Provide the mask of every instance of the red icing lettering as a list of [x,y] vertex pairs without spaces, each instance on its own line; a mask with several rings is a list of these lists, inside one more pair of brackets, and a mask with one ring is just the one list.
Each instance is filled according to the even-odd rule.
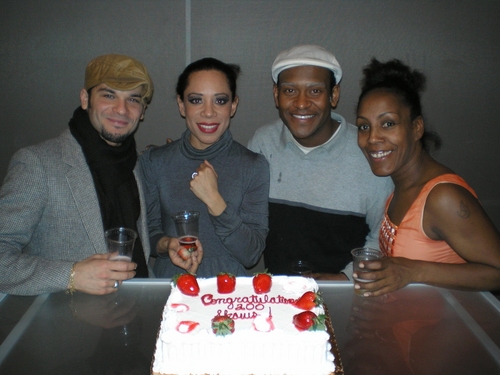
[[255,312],[229,312],[228,310],[224,310],[224,313],[222,310],[218,310],[217,313],[218,316],[227,316],[232,319],[234,320],[249,319],[253,319],[257,317],[259,315]]
[[[232,297],[216,298],[211,294],[206,294],[201,296],[201,301],[204,306],[215,305],[222,305],[226,307],[225,314],[234,319],[254,319],[258,314],[254,311],[264,311],[265,305],[280,304],[292,304],[296,301],[293,299],[288,299],[280,295],[274,297],[270,297],[266,294],[262,295],[254,295],[238,297]],[[221,315],[222,310],[218,310],[218,314]],[[237,311],[239,312],[230,312],[231,310]],[[247,312],[245,311],[253,311],[253,313]]]

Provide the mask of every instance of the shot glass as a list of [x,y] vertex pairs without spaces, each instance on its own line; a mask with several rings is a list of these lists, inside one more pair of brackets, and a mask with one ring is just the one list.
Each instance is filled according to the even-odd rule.
[[[364,268],[360,268],[358,263],[362,262],[364,263],[368,262],[383,259],[384,255],[382,251],[378,249],[364,247],[362,248],[356,248],[351,251],[353,258],[353,271],[359,276],[355,280],[356,282],[361,283],[371,282],[372,280],[363,279],[362,275],[366,272],[372,272]],[[355,293],[359,295],[363,295],[366,291],[362,286],[360,289],[355,289]]]
[[109,260],[114,260],[131,261],[132,259],[133,250],[137,234],[134,230],[128,228],[122,227],[110,229],[105,232],[105,236],[107,245],[107,251],[113,255]]
[[292,262],[289,267],[289,275],[294,276],[299,276],[310,277],[313,271],[313,267],[311,263],[307,261],[302,260],[298,260]]
[[198,238],[199,234],[199,211],[185,211],[181,211],[173,214],[172,217],[174,221],[179,242],[184,250],[180,250],[178,255],[185,260],[189,258],[191,253],[197,249],[196,242]]

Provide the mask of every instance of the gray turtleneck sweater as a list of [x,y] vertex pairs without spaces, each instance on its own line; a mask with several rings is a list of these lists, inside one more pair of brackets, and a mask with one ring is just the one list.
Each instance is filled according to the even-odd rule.
[[[180,139],[164,146],[150,149],[143,153],[139,160],[141,175],[145,189],[152,254],[154,255],[158,240],[165,235],[177,237],[171,214],[183,210],[194,210],[200,212],[200,229],[199,238],[204,248],[204,258],[197,272],[198,277],[213,277],[222,272],[229,272],[238,276],[247,276],[247,268],[254,266],[258,261],[264,249],[268,226],[269,166],[264,156],[252,152],[234,140],[229,130],[225,132],[219,141],[205,150],[198,150],[192,147],[189,142],[190,131],[186,130]],[[192,174],[204,160],[208,160],[214,167],[218,175],[219,192],[226,202],[227,207],[223,213],[216,217],[209,214],[206,205],[196,197],[189,187],[189,182]],[[161,278],[171,277],[185,271],[173,265],[169,258],[158,256],[155,262],[154,269],[155,276]]]

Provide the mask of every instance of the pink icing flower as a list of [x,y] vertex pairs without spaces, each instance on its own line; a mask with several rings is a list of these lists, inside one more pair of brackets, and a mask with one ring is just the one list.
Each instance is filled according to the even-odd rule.
[[271,307],[269,310],[269,315],[270,316],[266,317],[262,315],[259,315],[255,317],[252,323],[253,327],[256,331],[263,332],[269,332],[275,329],[274,324],[272,320]]
[[185,304],[181,304],[173,303],[169,306],[171,307],[169,308],[177,312],[186,312],[189,310],[189,306]]
[[190,321],[182,321],[177,325],[176,330],[181,333],[188,333],[194,330],[199,324],[198,322]]

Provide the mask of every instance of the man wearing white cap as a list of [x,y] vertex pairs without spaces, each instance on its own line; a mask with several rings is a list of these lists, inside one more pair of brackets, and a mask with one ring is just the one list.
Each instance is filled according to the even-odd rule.
[[335,56],[321,47],[313,45],[301,45],[282,52],[277,57],[272,66],[275,103],[279,111],[280,120],[258,129],[248,145],[250,150],[264,154],[270,165],[269,232],[264,253],[265,266],[272,274],[293,274],[292,265],[300,260],[309,263],[317,279],[346,279],[342,272],[349,277],[353,269],[345,266],[351,262],[350,250],[365,245],[378,248],[378,233],[385,201],[393,187],[390,179],[377,177],[373,175],[367,162],[357,145],[357,128],[333,111],[339,101],[342,70]]
[[[91,294],[107,294],[116,291],[121,282],[132,277],[149,277],[149,269],[147,263],[150,253],[144,201],[141,185],[134,172],[137,156],[134,134],[153,95],[153,84],[145,66],[140,62],[125,55],[109,54],[94,58],[86,67],[84,88],[80,91],[80,105],[74,112],[67,128],[59,137],[19,150],[11,160],[5,182],[0,191],[0,292],[12,294],[31,295],[66,290],[71,293],[79,291]],[[129,227],[138,233],[131,262],[109,260],[103,231],[114,227]]]

